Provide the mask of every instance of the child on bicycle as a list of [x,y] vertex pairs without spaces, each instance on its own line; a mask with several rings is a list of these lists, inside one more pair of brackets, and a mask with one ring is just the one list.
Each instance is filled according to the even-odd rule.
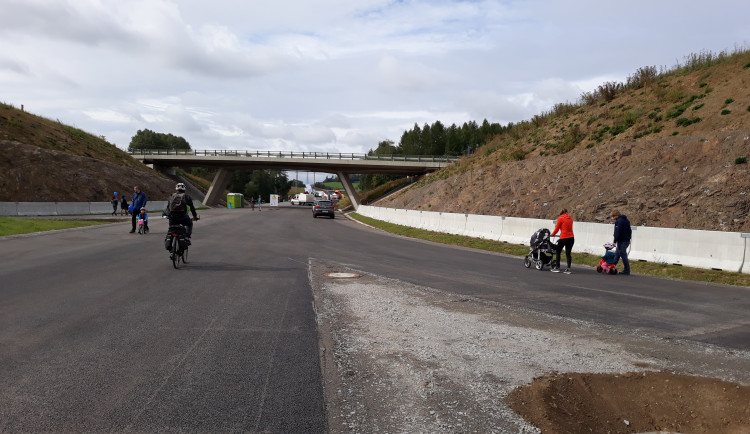
[[146,212],[146,208],[142,207],[138,216],[137,217],[137,224],[139,225],[143,225],[144,227],[144,233],[148,233],[149,229],[148,226],[148,216]]
[[613,243],[608,242],[604,244],[604,246],[606,252],[602,257],[599,265],[597,268],[597,272],[608,274],[616,274],[617,272],[616,268],[617,262],[617,258],[615,254],[612,250],[615,247]]

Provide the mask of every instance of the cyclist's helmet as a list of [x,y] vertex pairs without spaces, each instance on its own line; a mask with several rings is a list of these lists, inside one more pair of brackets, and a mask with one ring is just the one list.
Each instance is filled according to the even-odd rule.
[[140,212],[145,213],[147,211],[145,207],[142,207],[140,210]]
[[604,248],[607,250],[610,250],[614,248],[615,247],[613,243],[609,242],[608,242],[604,244]]
[[179,191],[184,192],[186,189],[186,187],[184,183],[178,183],[176,186],[176,191]]

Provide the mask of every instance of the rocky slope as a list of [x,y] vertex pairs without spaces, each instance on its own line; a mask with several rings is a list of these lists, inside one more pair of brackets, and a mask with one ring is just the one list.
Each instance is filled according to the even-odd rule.
[[434,211],[553,219],[566,207],[576,221],[605,222],[611,210],[618,209],[629,216],[631,223],[638,225],[713,230],[750,232],[750,171],[748,164],[736,163],[736,158],[750,154],[750,129],[688,137],[661,138],[603,145],[588,149],[577,149],[566,154],[486,166],[422,185],[418,184],[377,203],[381,206]]

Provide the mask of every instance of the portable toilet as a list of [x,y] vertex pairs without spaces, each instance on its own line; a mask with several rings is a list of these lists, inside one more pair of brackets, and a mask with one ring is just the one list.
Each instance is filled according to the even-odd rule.
[[227,205],[229,209],[236,208],[240,208],[244,206],[244,195],[240,193],[227,193]]

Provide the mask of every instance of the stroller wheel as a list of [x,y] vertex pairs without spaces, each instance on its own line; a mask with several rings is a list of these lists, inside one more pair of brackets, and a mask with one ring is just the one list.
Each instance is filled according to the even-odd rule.
[[535,263],[535,268],[538,270],[542,270],[544,266],[544,262],[543,264],[542,260],[536,260]]
[[524,265],[526,268],[530,268],[532,261],[530,256],[528,254],[524,259]]
[[601,266],[597,266],[597,269],[596,269],[598,273],[602,273],[603,270]]

